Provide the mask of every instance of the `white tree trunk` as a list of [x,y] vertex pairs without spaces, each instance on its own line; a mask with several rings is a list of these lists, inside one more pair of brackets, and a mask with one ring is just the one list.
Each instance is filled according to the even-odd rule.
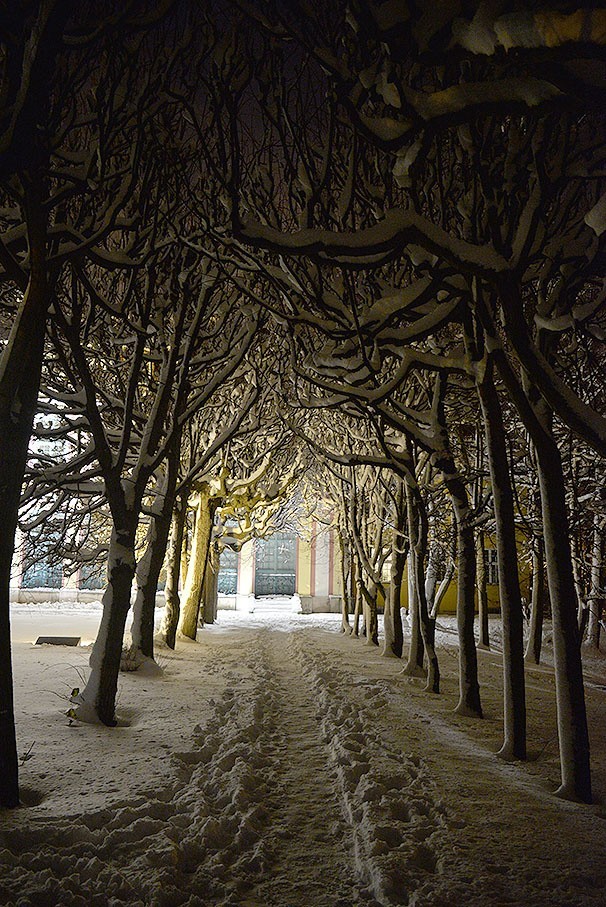
[[425,673],[423,665],[424,648],[420,630],[419,607],[419,601],[416,588],[412,549],[408,552],[407,565],[408,601],[408,609],[410,632],[410,641],[407,661],[401,673],[409,676],[422,677]]
[[578,628],[576,595],[570,551],[568,521],[565,502],[565,490],[560,457],[554,441],[546,439],[544,444],[536,443],[543,521],[548,582],[552,611],[558,733],[560,754],[561,784],[558,794],[567,798],[577,798],[585,802],[592,801],[588,734]]
[[135,568],[134,543],[134,531],[119,533],[113,529],[108,556],[108,583],[102,599],[103,612],[98,633],[90,657],[91,672],[85,687],[75,699],[76,712],[80,720],[96,723],[100,722],[110,726],[115,724],[115,701],[126,619],[130,606],[130,597]]

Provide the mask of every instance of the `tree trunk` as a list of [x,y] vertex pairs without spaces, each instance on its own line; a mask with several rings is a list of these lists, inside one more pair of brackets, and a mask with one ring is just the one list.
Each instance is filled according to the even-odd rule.
[[137,591],[133,609],[132,648],[139,651],[144,658],[154,659],[154,630],[156,599],[159,578],[165,558],[171,522],[172,500],[168,496],[159,510],[151,518],[148,530],[145,552],[138,564],[136,573]]
[[[519,380],[501,351],[499,358],[499,369],[533,441],[537,460],[544,538],[548,588],[552,608],[557,717],[561,772],[561,785],[557,793],[564,797],[576,798],[584,802],[592,802],[589,745],[578,628],[576,595],[572,567],[564,480],[560,453],[552,433],[549,412],[534,388],[520,386]],[[506,301],[515,308],[519,302],[515,297]]]
[[342,584],[341,621],[341,632],[350,633],[351,630],[349,622],[350,604],[350,586],[351,558],[347,542],[344,534],[338,529],[337,536],[339,541]]
[[455,711],[459,714],[478,717],[482,717],[482,712],[478,679],[474,626],[475,620],[475,545],[474,532],[466,489],[459,477],[443,470],[446,484],[450,494],[457,531],[457,625],[459,641],[459,682],[460,698]]
[[600,622],[602,617],[603,605],[602,578],[603,540],[604,523],[596,520],[593,531],[593,537],[590,582],[590,590],[588,600],[589,615],[587,624],[586,647],[599,649],[600,637]]
[[478,605],[479,634],[478,643],[478,648],[489,650],[490,646],[488,607],[487,581],[485,557],[485,533],[481,530],[476,533],[476,585]]
[[352,631],[351,635],[357,637],[360,635],[360,620],[362,616],[362,603],[360,598],[357,598],[354,610],[352,625]]
[[[0,618],[0,807],[15,807],[19,805],[18,773],[18,758],[15,725],[10,624],[10,605],[9,596],[12,554],[14,549],[9,543],[10,527],[9,522],[5,517],[0,544],[0,581],[1,585]],[[4,506],[9,496],[1,491],[0,496]],[[16,520],[10,521],[13,529],[12,538],[16,529]],[[0,460],[3,466],[5,462],[0,453]]]
[[403,495],[403,483],[399,482],[398,493],[396,503],[392,543],[390,587],[388,598],[385,604],[384,621],[384,643],[382,655],[401,658],[403,649],[403,633],[401,613],[401,595],[406,559],[405,538],[403,534],[405,526],[405,515]]
[[0,532],[0,806],[13,807],[19,804],[18,781],[18,761],[15,726],[10,621],[10,578],[21,489],[27,458],[27,451],[36,409],[44,349],[45,328],[50,295],[47,279],[46,248],[46,221],[43,205],[43,190],[41,184],[34,183],[28,188],[26,202],[30,273],[27,287],[0,362],[0,511],[2,515],[2,528]]
[[113,528],[108,557],[108,583],[102,599],[103,611],[98,634],[93,647],[90,659],[91,672],[86,686],[75,699],[78,717],[83,721],[100,722],[108,726],[116,726],[115,703],[126,621],[130,605],[130,598],[135,569],[135,556],[134,552],[137,514],[132,511],[127,514],[128,522],[124,527]]
[[409,549],[407,561],[408,611],[410,630],[410,641],[407,661],[402,673],[408,676],[421,677],[425,675],[424,664],[424,645],[420,628],[419,598],[417,592],[413,562],[412,545]]
[[424,507],[424,503],[417,489],[407,486],[406,490],[410,551],[411,557],[409,562],[413,575],[413,584],[418,605],[419,623],[424,649],[427,656],[427,680],[426,689],[435,693],[439,693],[440,675],[438,661],[435,649],[435,622],[429,616],[425,591],[424,563],[427,546],[427,523]]
[[191,528],[188,521],[188,516],[187,499],[185,502],[184,518],[183,535],[180,556],[180,575],[184,584],[186,580],[189,568],[190,549],[192,544],[193,530],[195,527],[195,514],[193,517],[193,525]]
[[533,542],[532,559],[532,580],[530,626],[525,656],[525,661],[539,664],[541,655],[545,598],[544,575],[544,553],[543,542],[541,538],[535,537]]
[[[428,549],[427,568],[425,574],[425,593],[430,613],[434,618],[433,610],[435,602],[438,585],[440,564],[436,541],[433,536]],[[435,519],[432,518],[431,525],[433,526]]]
[[[581,629],[585,624],[585,617],[584,613],[586,607],[584,587],[581,568],[582,553],[579,549],[579,542],[578,533],[572,532],[570,538],[571,559],[577,605],[577,621]],[[581,642],[583,634],[581,631]]]
[[578,799],[589,804],[592,800],[588,734],[577,615],[576,595],[570,550],[568,517],[565,500],[565,486],[559,450],[554,440],[545,432],[542,437],[535,437],[542,510],[548,585],[552,611],[557,712],[561,771],[561,785],[558,792],[561,796]]
[[204,483],[199,492],[199,497],[196,512],[196,519],[186,579],[182,595],[182,603],[179,627],[179,632],[182,636],[195,640],[197,633],[199,612],[212,535],[213,513],[208,486]]
[[370,580],[365,592],[366,606],[366,616],[365,620],[366,630],[366,645],[379,646],[378,635],[378,615],[377,598],[378,590],[376,581]]
[[167,560],[165,594],[165,610],[161,628],[161,632],[168,647],[174,650],[176,641],[176,635],[180,612],[179,582],[180,578],[181,556],[181,549],[183,545],[187,500],[180,494],[176,499],[174,506]]
[[360,619],[362,612],[362,595],[359,588],[359,578],[360,568],[358,560],[356,556],[352,553],[351,570],[351,584],[352,596],[354,603],[354,609],[352,625],[352,636],[359,637],[359,630]]
[[179,466],[180,433],[174,439],[166,461],[166,473],[153,505],[147,537],[145,552],[138,565],[136,573],[137,591],[133,610],[132,647],[135,652],[148,659],[154,659],[154,631],[156,598],[159,578],[165,558],[171,524]]
[[518,572],[518,563],[513,491],[508,462],[505,430],[502,417],[502,410],[492,376],[491,370],[487,369],[483,380],[477,384],[481,403],[493,496],[493,502],[496,524],[499,594],[503,631],[504,732],[504,741],[499,754],[506,758],[526,759],[526,717],[523,630],[523,611]]

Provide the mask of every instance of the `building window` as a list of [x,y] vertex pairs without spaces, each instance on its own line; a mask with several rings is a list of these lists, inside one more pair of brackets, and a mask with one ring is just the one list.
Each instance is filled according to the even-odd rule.
[[296,580],[296,537],[293,533],[277,532],[265,538],[258,538],[255,542],[255,596],[273,595],[278,596],[291,596],[295,594]]
[[63,580],[63,569],[61,560],[56,549],[60,534],[58,529],[52,525],[32,531],[26,539],[24,562],[24,570],[21,585],[23,589],[57,589],[61,588]]
[[99,590],[105,587],[105,567],[98,564],[82,564],[80,571],[80,575],[79,588],[83,590]]
[[27,567],[23,575],[22,584],[22,588],[27,589],[48,588],[56,589],[61,588],[63,576],[62,566],[59,564],[53,564],[41,559]]
[[226,595],[235,595],[237,591],[238,561],[238,553],[227,547],[221,551],[220,558],[220,564],[218,578],[218,593]]

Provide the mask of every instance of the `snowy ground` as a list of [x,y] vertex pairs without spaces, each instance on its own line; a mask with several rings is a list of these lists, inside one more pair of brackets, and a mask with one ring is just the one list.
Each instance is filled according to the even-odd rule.
[[18,732],[24,807],[0,815],[0,905],[212,905],[216,907],[339,907],[406,904],[427,907],[490,905],[577,907],[606,904],[606,677],[602,659],[588,664],[587,689],[597,804],[590,807],[555,800],[558,772],[552,671],[547,665],[528,670],[530,761],[524,765],[504,763],[493,755],[500,745],[500,661],[498,651],[479,654],[486,719],[476,722],[456,715],[456,638],[451,620],[440,620],[439,650],[444,694],[435,698],[401,673],[402,663],[339,633],[337,615],[300,616],[274,610],[247,615],[220,611],[219,623],[200,632],[198,643],[179,643],[177,651],[159,650],[163,676],[122,675],[119,702],[122,725],[112,729],[74,724],[65,715],[69,693],[86,677],[88,648],[33,647],[39,634],[94,636],[100,611],[38,606],[14,606],[13,617]]

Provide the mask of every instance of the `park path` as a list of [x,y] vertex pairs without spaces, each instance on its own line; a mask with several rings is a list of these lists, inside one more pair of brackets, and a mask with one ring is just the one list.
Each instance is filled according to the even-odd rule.
[[[68,726],[54,700],[53,687],[65,674],[64,654],[22,645],[21,704],[35,707],[28,734],[46,748],[23,767],[37,783],[30,807],[0,817],[0,904],[4,907],[264,907],[440,907],[521,904],[538,907],[597,907],[602,904],[606,875],[602,855],[606,832],[605,796],[593,808],[562,802],[551,795],[558,781],[552,670],[546,665],[529,671],[529,738],[543,748],[525,765],[499,761],[502,670],[498,650],[480,654],[485,721],[471,721],[452,714],[457,695],[456,637],[449,623],[439,633],[443,693],[437,697],[424,692],[421,681],[403,675],[401,662],[338,632],[338,625],[279,614],[225,616],[199,634],[198,642],[159,652],[163,676],[124,675],[121,711],[131,722],[110,731],[92,726]],[[588,695],[596,754],[596,791],[603,791],[604,695],[597,675]],[[23,698],[26,682],[37,698]]]
[[353,837],[347,821],[329,744],[323,738],[321,722],[308,679],[286,634],[258,631],[254,645],[257,669],[265,679],[263,705],[269,712],[273,736],[273,745],[270,756],[272,765],[272,788],[267,799],[267,833],[273,859],[266,875],[258,880],[250,894],[242,903],[242,907],[281,907],[289,904],[346,907],[357,902]]
[[333,658],[316,650],[312,635],[280,633],[258,629],[253,647],[256,677],[263,677],[263,701],[274,733],[272,791],[266,801],[269,806],[267,833],[273,858],[264,877],[257,882],[242,907],[290,905],[345,907],[356,904],[377,905],[408,904],[438,869],[438,852],[434,842],[444,828],[444,810],[418,760],[390,748],[373,727],[372,716],[381,703],[373,700],[373,693],[341,670]]
[[[262,621],[252,621],[250,626],[208,628],[199,645],[167,657],[165,681],[127,677],[131,699],[140,685],[152,696],[156,681],[165,699],[177,678],[188,704],[172,699],[182,732],[160,742],[167,752],[164,774],[131,796],[111,797],[112,779],[108,774],[103,805],[75,810],[71,815],[56,816],[46,811],[11,816],[0,836],[0,903],[5,907],[52,907],[106,907],[107,903],[149,907],[381,907],[410,903],[438,870],[438,847],[434,840],[443,825],[443,810],[418,760],[387,744],[373,723],[377,705],[372,690],[339,666],[334,652],[320,651],[313,629],[290,632]],[[118,735],[83,727],[87,740],[111,741],[119,748]],[[198,666],[189,685],[183,686],[193,658]],[[125,733],[132,742],[137,734],[137,714],[134,723]],[[93,781],[97,774],[90,766],[81,768]]]

